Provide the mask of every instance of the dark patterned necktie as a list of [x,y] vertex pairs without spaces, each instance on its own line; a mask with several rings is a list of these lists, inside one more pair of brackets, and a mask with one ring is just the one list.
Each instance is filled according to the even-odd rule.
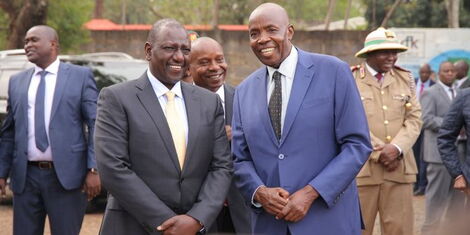
[[281,75],[282,74],[277,71],[275,71],[273,75],[274,85],[275,83],[274,89],[271,94],[269,101],[268,109],[269,111],[271,122],[272,125],[276,136],[279,141],[281,137],[281,123],[282,101],[282,94]]
[[45,122],[45,112],[44,108],[45,98],[45,77],[48,72],[44,70],[39,72],[40,76],[40,82],[37,90],[35,102],[34,119],[35,117],[35,138],[36,146],[41,152],[45,152],[45,151],[49,145],[46,131]]

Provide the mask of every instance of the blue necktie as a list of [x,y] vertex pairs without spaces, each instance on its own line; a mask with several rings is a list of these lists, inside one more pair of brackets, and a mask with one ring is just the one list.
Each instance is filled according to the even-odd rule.
[[45,152],[49,145],[46,131],[45,122],[44,108],[45,98],[45,77],[48,72],[44,70],[39,72],[40,76],[40,82],[37,90],[35,102],[34,119],[35,117],[35,136],[36,146],[40,151]]

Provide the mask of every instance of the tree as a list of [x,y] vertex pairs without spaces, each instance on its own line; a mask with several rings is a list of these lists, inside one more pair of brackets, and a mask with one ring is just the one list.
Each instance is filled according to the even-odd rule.
[[25,34],[28,29],[35,25],[44,24],[46,21],[48,2],[47,0],[25,0],[21,1],[17,0],[2,0],[0,3],[0,7],[7,15],[9,19],[9,23],[7,35],[7,48],[11,49],[18,48],[22,48]]
[[327,30],[329,29],[330,19],[331,21],[331,16],[333,13],[335,8],[336,2],[336,0],[329,0],[328,3],[328,9],[327,13],[325,17],[325,30]]
[[381,27],[386,27],[390,18],[391,17],[393,13],[401,2],[401,0],[395,0],[394,4],[391,7],[384,18],[381,24]]
[[0,31],[0,48],[6,48],[10,49],[19,48],[23,48],[24,42],[24,37],[28,29],[36,25],[46,24],[56,29],[59,35],[62,52],[71,52],[79,50],[80,44],[87,41],[89,32],[82,28],[83,24],[90,19],[93,7],[93,0],[84,0],[80,1],[70,0],[51,1],[45,0],[0,0],[0,25],[8,25],[8,29]]
[[448,27],[451,28],[459,28],[459,14],[460,0],[447,0],[445,1],[446,5],[448,21]]

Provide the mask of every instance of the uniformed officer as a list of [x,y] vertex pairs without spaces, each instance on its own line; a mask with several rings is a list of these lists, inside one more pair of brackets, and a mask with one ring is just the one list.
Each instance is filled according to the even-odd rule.
[[357,180],[361,205],[365,226],[364,235],[372,235],[376,214],[380,213],[382,235],[402,235],[413,234],[412,184],[416,179],[417,169],[413,154],[412,147],[419,135],[422,123],[420,119],[421,109],[415,95],[414,80],[410,72],[395,65],[398,53],[406,51],[408,48],[400,44],[394,32],[383,28],[378,28],[366,37],[363,49],[356,53],[356,57],[366,59],[361,65],[353,66],[352,71],[359,89],[369,124],[371,141],[374,150],[358,175]]

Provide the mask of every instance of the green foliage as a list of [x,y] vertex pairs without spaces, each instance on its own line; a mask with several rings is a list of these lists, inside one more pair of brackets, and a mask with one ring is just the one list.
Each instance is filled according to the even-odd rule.
[[4,49],[6,46],[6,38],[8,27],[8,21],[7,16],[4,12],[0,10],[0,50],[4,50]]
[[94,0],[82,0],[78,1],[74,0],[51,0],[48,9],[48,13],[47,24],[56,29],[59,35],[61,49],[61,53],[70,53],[77,52],[81,44],[86,43],[89,39],[89,31],[83,28],[83,24],[90,20],[94,5]]
[[[445,3],[443,0],[413,0],[407,3],[402,2],[394,12],[387,26],[390,27],[432,27],[436,28],[441,27],[447,27],[447,13]],[[369,23],[369,29],[378,27],[389,10],[395,1],[396,0],[375,0],[376,17],[374,22],[372,11],[374,10],[373,4],[374,0],[363,0],[363,3],[368,6],[365,15],[366,19]],[[470,27],[470,0],[462,0],[460,10],[460,27]]]
[[[213,12],[214,0],[121,0],[117,1],[113,0],[105,0],[105,17],[117,23],[122,23],[122,9],[123,3],[125,3],[126,15],[126,23],[137,24],[150,24],[161,18],[173,18],[185,24],[211,24]],[[263,2],[275,2],[286,8],[292,22],[297,28],[301,28],[305,26],[310,26],[314,23],[323,23],[328,7],[328,1],[296,0],[274,0],[270,1],[262,0],[219,0],[219,24],[247,24],[249,15],[253,9]],[[331,21],[344,19],[345,11],[349,0],[338,0]],[[350,17],[361,16],[363,15],[361,0],[353,0],[353,6],[351,9]]]

